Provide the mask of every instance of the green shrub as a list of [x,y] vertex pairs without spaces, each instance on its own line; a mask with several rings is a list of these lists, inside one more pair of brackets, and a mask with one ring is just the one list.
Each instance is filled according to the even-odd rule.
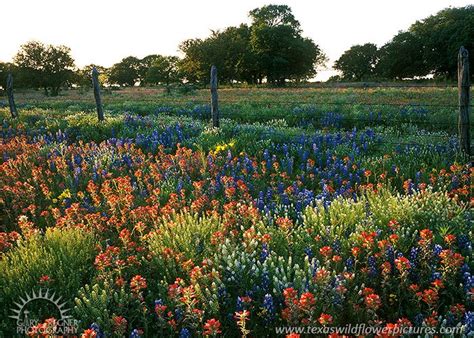
[[133,298],[131,294],[122,287],[118,290],[115,289],[110,281],[104,281],[91,285],[87,284],[79,290],[78,295],[75,299],[74,313],[73,318],[81,318],[81,330],[87,329],[93,323],[97,323],[104,332],[112,332],[113,322],[113,316],[125,315],[130,320],[128,311],[130,303],[138,301]]
[[[93,275],[95,251],[95,240],[93,235],[78,228],[65,229],[51,228],[46,230],[45,234],[35,234],[28,238],[19,240],[16,247],[0,257],[0,269],[2,273],[0,277],[0,302],[2,303],[0,327],[0,332],[4,331],[8,333],[14,326],[14,321],[9,318],[14,302],[18,302],[25,294],[41,288],[47,288],[53,291],[71,306],[73,298],[81,286],[90,281]],[[50,280],[39,281],[44,276],[48,276]]]
[[[222,227],[220,219],[216,217],[204,217],[200,218],[196,215],[190,214],[174,214],[170,220],[163,220],[161,224],[157,225],[157,230],[150,237],[148,241],[148,247],[153,256],[150,262],[151,275],[159,274],[169,283],[171,283],[183,272],[181,267],[175,258],[177,254],[182,255],[181,261],[191,260],[196,264],[201,263],[204,258],[212,254],[214,246],[211,243],[211,237],[213,233]],[[164,251],[170,249],[173,254],[173,258],[163,254]]]

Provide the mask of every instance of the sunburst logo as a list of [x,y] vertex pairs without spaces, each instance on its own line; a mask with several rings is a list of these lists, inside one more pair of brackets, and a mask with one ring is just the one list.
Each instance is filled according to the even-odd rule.
[[[77,332],[78,326],[78,321],[73,319],[68,313],[70,310],[66,305],[68,304],[62,301],[62,297],[53,292],[48,289],[41,289],[37,293],[34,289],[30,292],[32,293],[26,292],[24,296],[20,297],[19,301],[14,302],[15,307],[10,310],[14,313],[8,317],[16,320],[17,328],[17,333],[29,334],[33,332],[43,334],[72,334]],[[38,302],[49,303],[50,308],[56,308],[55,314],[51,313],[52,318],[47,320],[48,324],[41,324],[39,319],[32,317],[28,307],[32,302]],[[53,317],[59,315],[58,319]]]

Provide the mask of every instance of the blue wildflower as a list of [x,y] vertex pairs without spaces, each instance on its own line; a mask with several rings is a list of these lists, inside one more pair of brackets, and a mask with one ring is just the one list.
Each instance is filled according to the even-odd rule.
[[191,335],[190,331],[186,328],[182,328],[179,334],[179,338],[190,338],[191,336]]

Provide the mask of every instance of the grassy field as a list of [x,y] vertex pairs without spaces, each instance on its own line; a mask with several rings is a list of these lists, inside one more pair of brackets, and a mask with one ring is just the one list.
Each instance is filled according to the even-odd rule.
[[[369,118],[368,114],[382,113],[382,119],[396,118],[397,113],[409,115],[416,110],[422,111],[406,118],[425,118],[425,122],[456,124],[457,88],[423,88],[303,88],[274,89],[260,88],[224,88],[219,91],[222,116],[249,123],[283,118],[296,123],[295,109],[304,108],[300,115],[308,115],[308,117],[329,112],[341,113],[348,118],[360,119]],[[111,90],[104,92],[103,102],[106,109],[113,112],[131,111],[136,113],[149,114],[155,112],[164,112],[168,109],[189,110],[188,114],[200,113],[199,108],[209,104],[209,90],[205,89],[194,90],[186,94],[173,91],[169,96],[163,89],[153,88],[128,88],[120,90]],[[91,110],[95,108],[92,91],[71,90],[63,92],[60,97],[45,97],[41,91],[35,92],[29,91],[16,94],[16,100],[20,107],[34,107],[76,111]]]
[[[224,88],[219,91],[222,120],[220,129],[210,128],[209,90],[167,93],[158,88],[137,88],[103,92],[106,121],[97,123],[92,92],[70,90],[57,97],[45,97],[39,92],[16,93],[20,117],[11,120],[5,101],[0,101],[1,130],[0,209],[0,293],[1,305],[0,335],[13,336],[16,326],[9,316],[19,298],[38,288],[48,288],[61,294],[84,337],[121,336],[275,336],[275,328],[284,325],[326,327],[363,323],[381,328],[420,326],[435,328],[459,326],[465,333],[474,332],[471,217],[473,170],[457,144],[457,90],[453,88]],[[57,313],[34,303],[27,309],[42,322],[32,329],[61,327]]]

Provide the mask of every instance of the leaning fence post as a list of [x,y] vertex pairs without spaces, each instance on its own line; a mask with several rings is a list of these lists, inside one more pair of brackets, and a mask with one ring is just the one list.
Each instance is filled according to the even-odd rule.
[[459,51],[458,58],[458,81],[459,109],[458,128],[461,150],[470,157],[470,124],[469,120],[470,100],[470,85],[469,62],[469,52],[462,46]]
[[9,103],[10,111],[12,118],[14,118],[18,117],[18,113],[16,107],[14,99],[13,90],[13,77],[11,73],[9,73],[7,77],[7,84],[6,89]]
[[92,72],[92,79],[94,94],[95,99],[96,103],[98,117],[99,121],[103,121],[104,119],[103,107],[102,106],[100,90],[100,86],[98,78],[99,73],[98,72],[96,68],[97,67],[93,67]]
[[217,127],[218,128],[220,124],[219,118],[218,99],[218,94],[217,89],[218,85],[217,74],[217,69],[215,65],[212,65],[211,70],[210,82],[211,98],[211,112],[213,127]]

